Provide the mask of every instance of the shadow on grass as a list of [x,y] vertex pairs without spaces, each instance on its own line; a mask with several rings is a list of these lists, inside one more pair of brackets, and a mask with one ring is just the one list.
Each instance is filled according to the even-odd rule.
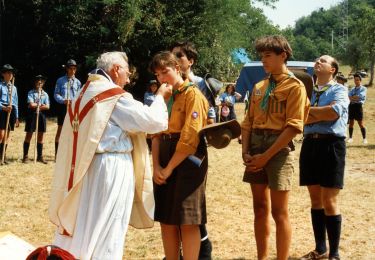
[[347,145],[347,149],[353,148],[357,148],[365,150],[365,149],[369,150],[373,150],[375,149],[375,145],[371,144],[372,145]]

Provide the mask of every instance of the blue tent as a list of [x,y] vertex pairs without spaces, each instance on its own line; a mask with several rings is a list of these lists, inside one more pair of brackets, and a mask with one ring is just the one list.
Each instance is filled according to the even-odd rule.
[[[253,62],[246,63],[241,70],[240,75],[236,83],[236,92],[238,92],[244,97],[247,91],[252,91],[254,85],[266,77],[266,74],[260,61],[251,61]],[[287,61],[287,67],[291,70],[301,70],[305,71],[312,76],[313,72],[314,62],[296,61]]]

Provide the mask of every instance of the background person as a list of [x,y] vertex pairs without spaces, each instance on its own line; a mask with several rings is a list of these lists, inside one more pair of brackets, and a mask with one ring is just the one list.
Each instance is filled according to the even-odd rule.
[[354,74],[354,79],[355,87],[349,91],[349,98],[350,102],[349,109],[349,136],[348,143],[354,142],[352,138],[354,129],[354,121],[356,120],[360,128],[363,139],[363,144],[367,144],[368,142],[366,138],[366,129],[364,125],[363,114],[363,106],[366,100],[367,88],[362,85],[361,84],[362,77],[358,74]]
[[61,137],[61,144],[58,151],[49,210],[50,219],[58,227],[53,244],[65,249],[79,259],[122,260],[124,244],[129,221],[134,226],[140,228],[152,227],[153,201],[153,196],[151,180],[151,172],[144,132],[154,133],[168,129],[167,109],[163,97],[168,98],[171,92],[164,86],[159,88],[157,97],[150,107],[144,105],[140,102],[133,99],[131,95],[123,90],[124,86],[129,83],[129,68],[127,55],[123,52],[108,52],[102,54],[97,60],[97,69],[90,73],[88,81],[80,92],[82,94],[71,104],[74,111],[69,111],[69,120],[64,121]]
[[[0,116],[0,163],[3,155],[4,146],[5,144],[5,151],[6,151],[9,138],[10,131],[14,131],[14,126],[19,127],[18,100],[17,88],[14,84],[14,80],[15,70],[10,64],[5,64],[1,69],[2,80],[0,84],[0,109],[1,107]],[[6,127],[8,113],[10,113],[10,117],[9,121],[8,130]],[[10,99],[12,96],[12,105],[10,105]],[[5,135],[7,130],[7,140],[5,140]],[[5,155],[4,163],[7,163]],[[9,90],[11,90],[12,95],[10,96]]]
[[46,131],[46,117],[44,112],[50,108],[50,102],[48,94],[42,89],[46,81],[46,77],[42,75],[37,75],[34,80],[34,88],[28,92],[27,100],[28,106],[26,117],[25,130],[26,134],[25,139],[23,145],[23,157],[22,162],[27,164],[28,160],[28,153],[31,139],[33,134],[36,130],[37,109],[39,105],[38,126],[38,133],[36,133],[37,143],[37,161],[42,163],[47,164],[43,157],[43,138]]
[[[314,71],[317,78],[311,100],[311,106],[308,119],[304,127],[304,137],[300,154],[300,186],[307,186],[311,202],[311,217],[313,230],[315,241],[315,249],[303,256],[302,260],[329,258],[331,260],[336,260],[340,259],[339,252],[339,246],[341,230],[342,217],[338,205],[340,191],[343,187],[346,150],[345,138],[348,116],[348,109],[349,101],[346,87],[334,81],[334,78],[339,69],[339,65],[335,58],[327,55],[323,55],[317,59],[314,67]],[[326,233],[328,234],[329,248],[329,255],[326,243]]]
[[78,92],[81,87],[81,83],[75,76],[77,69],[77,64],[75,60],[69,59],[64,66],[67,74],[59,78],[56,83],[54,93],[54,98],[57,103],[57,110],[56,108],[57,116],[57,124],[58,126],[55,138],[55,157],[58,149],[59,140],[63,123],[67,112],[67,107],[71,102],[76,97]]
[[144,104],[150,106],[155,99],[156,97],[156,93],[158,88],[158,84],[156,80],[150,80],[149,85],[148,84],[147,90],[144,95]]
[[241,94],[235,92],[235,85],[233,84],[229,84],[225,89],[225,90],[220,96],[221,107],[221,111],[220,122],[223,122],[235,119],[237,119],[235,112],[234,106],[235,102],[239,100],[241,98]]

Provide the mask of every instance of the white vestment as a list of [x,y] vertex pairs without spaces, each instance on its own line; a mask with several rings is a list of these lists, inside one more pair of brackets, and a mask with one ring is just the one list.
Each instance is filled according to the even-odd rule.
[[168,118],[166,106],[162,97],[158,95],[150,108],[135,100],[129,94],[119,98],[114,108],[104,131],[97,146],[89,168],[82,178],[79,199],[77,214],[72,234],[69,236],[56,232],[54,244],[68,251],[81,260],[97,259],[104,260],[111,260],[122,259],[124,243],[134,200],[135,186],[134,168],[132,156],[133,145],[129,134],[140,132],[154,133],[166,130],[168,123]]

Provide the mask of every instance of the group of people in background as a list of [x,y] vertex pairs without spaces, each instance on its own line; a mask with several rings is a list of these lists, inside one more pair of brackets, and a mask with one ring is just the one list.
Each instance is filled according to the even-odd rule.
[[[43,156],[43,147],[44,135],[47,129],[47,124],[45,112],[50,108],[50,99],[48,93],[43,90],[47,78],[42,75],[36,75],[33,81],[33,88],[27,93],[27,110],[25,114],[25,131],[26,133],[23,145],[23,154],[22,163],[29,163],[29,148],[33,133],[37,131],[36,142],[37,157],[34,159],[38,162],[45,164],[47,163]],[[0,158],[4,158],[4,163],[8,163],[5,154],[10,131],[19,126],[19,114],[18,107],[19,103],[17,89],[14,83],[16,69],[9,64],[5,64],[1,69],[2,81],[0,84],[0,103],[1,107],[0,118]],[[81,87],[81,82],[75,76],[77,65],[75,61],[70,58],[64,66],[66,70],[66,74],[57,80],[54,93],[54,98],[57,103],[57,123],[58,127],[55,139],[55,156],[57,151],[62,126],[69,104],[76,96]]]
[[[128,223],[139,228],[152,227],[152,219],[159,222],[166,259],[211,259],[212,244],[208,238],[205,188],[207,178],[208,162],[207,145],[203,130],[210,124],[219,125],[237,118],[233,106],[241,97],[231,83],[217,99],[223,85],[208,76],[198,78],[191,69],[197,60],[197,51],[191,42],[182,41],[173,43],[168,50],[157,53],[151,60],[149,68],[156,78],[150,82],[144,97],[144,105],[122,89],[129,81],[130,72],[127,55],[123,52],[107,52],[99,56],[96,69],[90,73],[87,83],[83,87],[75,75],[77,64],[73,59],[66,63],[66,75],[57,80],[53,97],[59,103],[58,116],[58,128],[55,139],[56,163],[49,213],[51,221],[57,225],[54,244],[68,251],[78,259],[122,259]],[[254,228],[258,259],[269,258],[270,219],[275,220],[277,259],[287,260],[292,239],[289,211],[289,198],[294,170],[293,139],[298,133],[304,136],[299,160],[300,186],[307,186],[311,202],[311,217],[316,248],[302,256],[302,260],[327,258],[338,260],[342,218],[339,208],[339,192],[343,189],[346,152],[346,130],[349,122],[349,143],[352,138],[354,120],[358,121],[363,137],[363,142],[367,143],[362,106],[366,97],[366,88],[361,85],[361,76],[355,75],[355,87],[349,93],[346,87],[336,81],[339,65],[334,57],[323,55],[316,60],[314,68],[316,79],[310,100],[302,82],[287,67],[287,62],[292,55],[292,48],[283,36],[267,36],[257,40],[255,46],[268,76],[255,85],[249,98],[249,107],[241,126],[243,163],[245,167],[243,181],[250,184],[254,211]],[[31,136],[38,125],[37,146],[39,162],[46,163],[43,157],[43,134],[47,128],[44,112],[50,108],[49,96],[43,89],[46,78],[40,74],[34,78],[34,88],[28,93],[28,113],[26,119],[23,163],[27,162]],[[1,109],[0,126],[1,149],[5,146],[4,135],[8,123],[5,119],[10,115],[9,131],[19,124],[17,91],[13,81],[15,69],[7,64],[1,70],[3,81],[0,86]],[[151,171],[145,135],[139,133],[147,133],[152,155]],[[325,245],[327,233],[329,247]]]

